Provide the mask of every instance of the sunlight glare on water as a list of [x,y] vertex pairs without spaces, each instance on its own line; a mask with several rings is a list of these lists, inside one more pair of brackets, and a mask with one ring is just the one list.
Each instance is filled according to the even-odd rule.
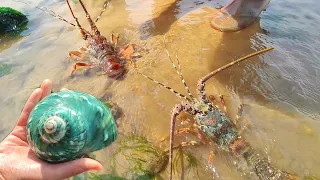
[[[157,144],[159,139],[169,133],[170,115],[172,108],[181,101],[169,91],[140,76],[136,71],[141,72],[185,94],[183,85],[165,54],[163,42],[163,33],[167,34],[168,49],[172,56],[178,55],[183,73],[192,93],[196,94],[196,87],[198,79],[210,72],[236,59],[263,48],[274,46],[275,50],[241,63],[219,74],[207,82],[207,93],[217,96],[221,94],[225,95],[229,116],[235,119],[237,107],[242,103],[246,104],[243,117],[250,122],[249,129],[243,133],[258,151],[266,155],[278,167],[301,176],[310,175],[320,176],[320,159],[316,157],[320,152],[320,124],[320,94],[319,90],[320,55],[318,50],[320,39],[319,33],[320,23],[319,5],[316,0],[299,1],[295,0],[271,1],[266,12],[262,13],[260,21],[239,32],[233,33],[222,33],[210,28],[211,14],[218,8],[227,4],[227,1],[193,0],[116,0],[111,3],[97,24],[102,34],[109,38],[112,33],[120,33],[120,44],[135,43],[142,46],[147,50],[141,52],[142,57],[137,60],[137,69],[127,66],[129,71],[123,79],[117,81],[111,80],[104,76],[97,76],[94,71],[85,74],[79,70],[74,77],[70,77],[73,61],[68,59],[68,52],[85,45],[77,29],[31,6],[9,0],[1,0],[0,6],[9,6],[24,12],[29,18],[28,29],[16,38],[3,38],[0,42],[0,63],[7,63],[13,66],[12,73],[0,78],[0,139],[4,138],[14,126],[24,104],[29,95],[46,78],[52,79],[55,92],[64,87],[75,90],[87,92],[103,100],[110,100],[118,105],[122,111],[120,130],[126,132],[136,131],[145,135]],[[217,155],[214,169],[222,179],[244,179],[232,164],[231,160],[223,153]],[[50,8],[56,13],[73,22],[64,0],[41,1],[33,0],[33,4]],[[92,17],[97,17],[103,5],[103,1],[84,0]],[[74,12],[85,28],[89,28],[83,12],[77,1],[73,1]],[[205,166],[210,148],[205,147],[192,150]],[[98,153],[99,160],[104,163],[107,170],[109,160],[107,150]],[[202,167],[200,179],[212,179],[213,172]],[[193,179],[197,176],[191,173],[186,179]]]

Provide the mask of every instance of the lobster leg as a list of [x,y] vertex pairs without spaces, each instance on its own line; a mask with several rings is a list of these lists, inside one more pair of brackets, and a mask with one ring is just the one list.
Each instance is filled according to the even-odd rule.
[[243,57],[226,65],[221,67],[205,76],[198,81],[197,89],[199,98],[205,101],[207,101],[205,90],[205,82],[215,75],[224,70],[231,67],[232,66],[236,64],[249,58],[266,52],[274,49],[274,47],[270,47],[272,48],[269,48],[262,50],[256,52]]
[[82,1],[83,0],[79,0],[80,3],[83,9],[86,14],[87,19],[90,25],[91,29],[96,35],[100,35],[100,32],[93,21],[92,20],[89,13],[88,12],[85,6]]
[[243,104],[240,104],[240,105],[237,110],[237,113],[236,120],[235,124],[237,124],[237,123],[240,119],[241,115],[242,117],[243,109]]
[[[243,112],[244,104],[240,104],[240,106],[238,108],[235,122],[234,123],[239,129],[240,127],[239,134],[243,134],[241,133],[247,128],[249,127],[247,126],[251,126],[250,120],[249,122],[247,119],[241,118]],[[240,118],[242,123],[243,123],[243,127],[242,128],[236,123],[240,122]]]
[[223,95],[219,95],[221,103],[223,106],[225,112],[227,112],[227,107],[226,109],[225,101]]
[[84,29],[82,28],[78,20],[78,18],[76,18],[74,14],[70,4],[69,1],[70,0],[66,0],[68,6],[71,13],[73,17],[76,22],[81,34],[83,39],[86,40],[89,33]]
[[115,36],[114,34],[111,34],[111,43],[114,44],[115,44],[115,48],[117,48],[117,45],[119,41],[119,37],[120,39],[119,35]]
[[[213,145],[214,149],[215,150],[210,151],[208,158],[208,166],[209,164],[210,168],[214,168],[215,153],[213,153],[217,150],[214,144],[210,144],[212,143],[210,141],[206,139],[206,137],[202,132],[202,131],[197,132],[188,128],[182,128],[174,132],[174,136],[175,135],[183,133],[189,133],[198,137],[201,141],[199,142],[197,141],[181,142],[179,145],[175,146],[172,147],[172,151],[175,149],[182,147],[199,146],[204,144],[207,145]],[[171,162],[170,160],[170,164],[171,166]],[[168,137],[164,138],[167,139],[167,138]]]
[[76,57],[82,59],[86,56],[85,55],[83,52],[75,51],[71,51],[69,52],[69,56],[72,60],[75,55]]
[[129,61],[131,65],[133,65],[135,68],[135,64],[132,57],[135,51],[133,45],[129,44],[130,45],[126,45],[123,49],[122,47],[119,53],[117,53],[121,56],[120,57]]
[[215,156],[214,151],[210,151],[208,158],[208,164],[211,168],[212,167],[214,166]]
[[[202,145],[202,143],[197,141],[190,141],[188,142],[182,142],[179,144],[175,146],[173,146],[173,150],[183,147],[198,146]],[[170,150],[166,150],[164,152],[166,153]]]
[[74,64],[73,69],[71,73],[72,76],[75,71],[76,71],[77,67],[81,66],[84,67],[91,67],[95,65],[91,65],[86,63],[80,62],[78,62]]
[[[218,102],[214,96],[213,95],[209,95],[208,100],[212,102],[215,106],[216,108],[220,108],[217,106]],[[225,105],[225,101],[223,95],[219,95],[220,101],[220,102],[223,106],[224,112],[227,112],[227,109]]]
[[146,50],[146,49],[141,46],[137,44],[133,43],[134,44],[130,44],[134,47],[136,46],[141,49]]
[[[174,135],[183,134],[185,133],[193,135],[202,141],[200,142],[204,144],[208,144],[211,142],[205,138],[207,137],[201,132],[203,131],[197,131],[193,129],[189,128],[182,128],[177,130],[174,133]],[[161,141],[164,141],[170,138],[170,134],[169,136],[164,137]]]
[[214,104],[216,108],[219,108],[217,104],[218,104],[218,102],[214,96],[213,95],[209,95],[208,100],[209,100]]
[[184,108],[182,104],[178,104],[178,106],[177,104],[173,110],[171,120],[170,137],[170,143],[169,156],[170,172],[169,176],[169,180],[172,180],[173,162],[173,149],[174,133],[175,125],[177,117],[183,110]]
[[172,180],[173,162],[173,145],[175,129],[175,125],[176,123],[177,117],[182,111],[187,112],[193,115],[197,114],[196,113],[195,109],[188,103],[184,103],[180,104],[177,104],[173,110],[172,111],[171,120],[170,137],[170,149],[169,154],[170,172],[169,179]]

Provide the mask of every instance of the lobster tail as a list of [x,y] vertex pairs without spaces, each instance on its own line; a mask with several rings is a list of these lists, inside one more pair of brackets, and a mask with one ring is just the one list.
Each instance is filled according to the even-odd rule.
[[268,160],[257,153],[248,142],[240,137],[239,137],[233,141],[230,146],[230,151],[232,155],[237,157],[237,159],[241,159],[245,161],[247,165],[259,178],[260,179],[266,179],[287,180],[295,180],[299,179],[299,178],[285,171],[279,169],[273,166]]

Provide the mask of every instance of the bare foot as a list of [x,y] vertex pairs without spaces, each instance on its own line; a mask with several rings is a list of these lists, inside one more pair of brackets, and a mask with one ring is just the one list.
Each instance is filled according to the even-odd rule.
[[211,22],[212,27],[216,29],[224,32],[233,31],[237,31],[249,26],[250,25],[258,19],[261,13],[266,7],[270,2],[270,0],[235,0],[228,5],[220,10],[220,11],[213,15],[213,18]]

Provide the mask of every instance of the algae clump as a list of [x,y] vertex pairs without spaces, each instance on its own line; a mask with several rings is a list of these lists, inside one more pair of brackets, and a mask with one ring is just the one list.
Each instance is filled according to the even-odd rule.
[[12,66],[8,64],[5,64],[0,62],[0,77],[1,77],[10,73],[12,68]]
[[19,11],[16,10],[9,7],[0,7],[0,34],[3,34],[12,31],[18,31],[23,30],[26,26],[28,22],[28,20],[26,16]]

